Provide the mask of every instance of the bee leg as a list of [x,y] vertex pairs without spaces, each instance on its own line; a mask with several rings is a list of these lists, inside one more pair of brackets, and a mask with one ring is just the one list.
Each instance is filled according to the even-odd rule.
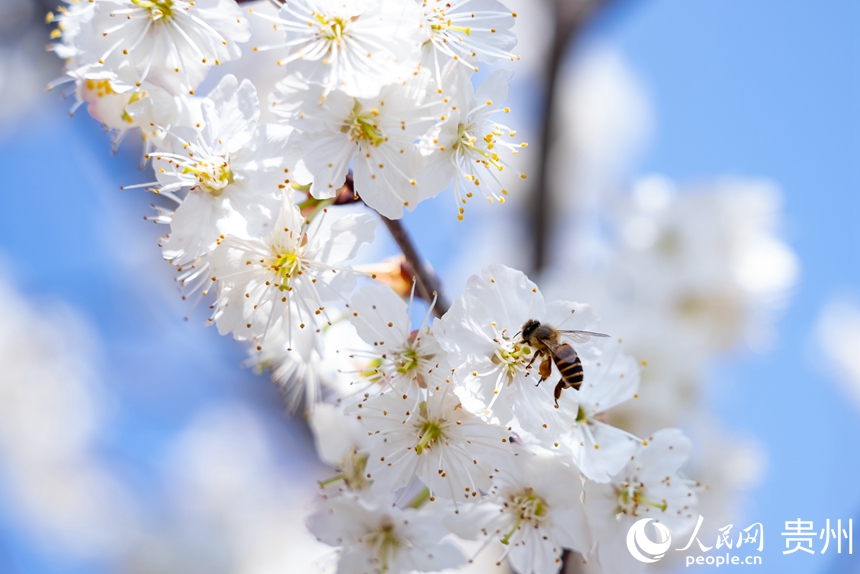
[[555,402],[556,409],[557,408],[559,407],[558,402],[559,398],[561,397],[562,391],[564,387],[564,383],[565,382],[561,381],[556,385],[554,392]]
[[552,361],[549,356],[546,356],[540,365],[539,369],[539,373],[542,380],[546,379],[550,377],[552,373]]

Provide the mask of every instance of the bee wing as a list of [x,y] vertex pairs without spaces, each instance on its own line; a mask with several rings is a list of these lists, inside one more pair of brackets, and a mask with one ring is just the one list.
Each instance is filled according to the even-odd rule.
[[574,360],[577,356],[576,351],[567,342],[558,342],[546,339],[542,341],[549,350],[551,354],[555,357],[560,355],[563,358],[570,358],[567,360]]
[[591,336],[600,337],[610,337],[606,334],[588,331],[572,330],[560,330],[559,332],[567,336],[573,341],[577,343],[583,343],[588,342]]

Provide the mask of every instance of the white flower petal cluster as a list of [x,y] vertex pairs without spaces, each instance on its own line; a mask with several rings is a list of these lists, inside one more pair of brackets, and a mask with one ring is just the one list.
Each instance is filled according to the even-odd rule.
[[431,572],[462,565],[465,561],[464,555],[455,543],[446,539],[449,534],[442,521],[442,515],[435,511],[393,507],[380,500],[349,494],[342,494],[335,497],[322,499],[307,522],[309,529],[323,542],[343,549],[337,571],[341,574],[374,574],[418,571]]
[[455,531],[467,538],[484,538],[487,542],[498,539],[506,548],[505,553],[514,569],[521,574],[558,572],[561,565],[561,554],[565,548],[587,555],[593,546],[592,531],[582,500],[582,483],[574,468],[565,464],[561,458],[533,454],[523,451],[517,464],[499,473],[490,498],[469,511],[462,519],[451,521]]
[[428,32],[423,25],[417,7],[409,2],[389,2],[381,0],[367,0],[348,2],[333,0],[299,0],[282,6],[278,19],[273,19],[276,29],[285,30],[286,36],[284,45],[288,50],[288,55],[279,63],[308,82],[323,87],[323,96],[337,90],[351,97],[368,98],[378,95],[381,86],[400,82],[412,74],[414,61],[418,58],[421,44],[428,39]]
[[432,392],[413,409],[409,396],[386,392],[357,404],[354,411],[372,439],[367,466],[367,475],[382,492],[391,492],[410,483],[413,478],[418,478],[435,494],[452,500],[473,499],[490,488],[494,469],[491,459],[495,456],[503,457],[509,451],[504,447],[508,444],[507,431],[503,427],[488,424],[464,409],[458,397],[448,386]]
[[[233,75],[225,77],[201,104],[203,122],[201,129],[177,130],[168,134],[165,140],[166,150],[153,155],[153,165],[157,179],[156,191],[180,202],[173,216],[170,235],[164,243],[164,256],[177,264],[185,264],[212,251],[221,237],[228,233],[253,237],[267,235],[273,228],[281,209],[281,190],[290,184],[290,167],[295,165],[298,152],[288,146],[289,130],[282,126],[257,123],[260,111],[255,88],[247,79],[240,84]],[[187,194],[180,200],[175,193],[187,189]]]
[[94,13],[85,30],[76,38],[80,51],[79,58],[85,64],[98,64],[114,70],[127,63],[138,73],[140,83],[147,81],[175,95],[190,93],[203,81],[210,67],[238,57],[241,52],[238,44],[249,39],[249,25],[234,1],[228,0],[94,0]]
[[355,273],[348,265],[361,248],[372,241],[376,223],[369,214],[349,215],[337,218],[326,214],[311,221],[305,219],[289,195],[285,194],[280,215],[271,232],[260,238],[245,238],[233,234],[222,240],[211,256],[211,279],[220,283],[213,318],[221,334],[231,333],[239,340],[255,339],[264,345],[267,336],[276,334],[279,330],[286,331],[287,340],[292,341],[294,331],[316,327],[316,317],[321,316],[331,321],[325,305],[330,301],[336,302],[354,285]]
[[655,433],[641,444],[624,468],[608,484],[590,482],[586,484],[586,502],[597,536],[597,556],[603,571],[609,574],[620,574],[638,571],[643,567],[625,550],[627,533],[631,525],[642,518],[652,518],[668,527],[674,538],[678,539],[691,530],[698,519],[696,485],[681,477],[677,472],[687,461],[692,451],[692,444],[679,429],[665,429]]
[[[360,390],[343,398],[340,408],[322,404],[311,417],[320,457],[336,469],[337,475],[322,482],[329,502],[345,496],[349,506],[362,499],[364,509],[374,508],[374,521],[386,520],[379,500],[397,509],[424,508],[424,503],[449,501],[449,505],[434,506],[452,533],[465,540],[500,544],[502,555],[518,573],[554,574],[560,570],[562,553],[567,548],[596,563],[603,552],[619,552],[612,546],[629,528],[613,517],[620,512],[647,513],[669,521],[696,517],[694,487],[677,475],[692,446],[678,430],[662,431],[645,441],[606,422],[605,412],[638,396],[640,363],[623,352],[621,341],[568,331],[594,331],[599,319],[586,304],[545,301],[538,287],[522,273],[502,265],[491,265],[469,280],[465,293],[432,325],[413,316],[414,301],[404,299],[388,286],[377,284],[362,286],[350,300],[347,316],[366,346],[356,354],[367,365],[352,375]],[[559,366],[522,337],[523,326],[532,319],[554,326],[574,346],[583,366],[582,387],[565,389],[556,408],[552,387],[559,381]],[[552,374],[537,388],[542,360],[551,361]],[[608,496],[613,504],[611,520],[605,517]],[[587,493],[593,491],[597,501],[591,506]],[[332,545],[349,547],[342,539]],[[592,506],[602,514],[592,518]]]
[[496,72],[476,90],[471,83],[477,62],[517,58],[509,52],[516,40],[511,30],[516,16],[496,0],[462,2],[362,0],[348,3],[325,0],[303,0],[284,5],[278,17],[259,15],[285,34],[285,43],[255,49],[287,49],[287,55],[279,61],[287,72],[269,101],[272,111],[296,130],[295,144],[304,150],[302,165],[307,171],[310,193],[319,200],[334,197],[352,171],[356,190],[366,204],[388,218],[395,219],[445,190],[454,180],[458,212],[462,220],[463,202],[473,195],[472,185],[487,198],[501,201],[508,192],[502,185],[498,173],[510,166],[502,154],[516,153],[524,145],[507,142],[516,132],[491,117],[508,109],[500,106],[507,97],[509,72]]
[[388,286],[376,284],[363,287],[353,296],[349,306],[349,318],[359,335],[369,348],[363,355],[368,362],[368,369],[362,373],[375,389],[388,389],[404,395],[411,395],[417,400],[422,389],[438,390],[451,381],[452,369],[445,354],[428,326],[426,317],[418,329],[412,330],[412,298],[408,303]]
[[476,60],[492,63],[506,59],[514,60],[520,58],[511,52],[518,40],[511,29],[517,16],[516,12],[511,12],[498,0],[415,0],[420,6],[430,32],[429,42],[424,42],[425,63],[439,74],[444,62],[450,58],[477,71]]
[[241,52],[239,44],[249,39],[251,27],[234,0],[95,0],[80,2],[71,0],[48,18],[58,24],[51,37],[58,41],[50,47],[66,61],[67,75],[53,85],[74,81],[77,105],[87,103],[91,114],[121,137],[132,128],[141,128],[146,132],[151,126],[146,120],[132,115],[127,107],[146,99],[155,98],[158,114],[150,118],[162,126],[182,122],[183,98],[194,93],[212,67],[237,58]]
[[509,113],[509,108],[500,106],[507,98],[511,73],[502,69],[494,72],[475,90],[471,89],[471,72],[453,62],[445,70],[442,83],[448,90],[445,100],[447,108],[442,120],[422,139],[419,147],[427,165],[421,177],[425,183],[425,193],[435,197],[453,179],[459,219],[463,220],[464,206],[476,191],[489,200],[504,203],[509,192],[504,187],[500,178],[503,171],[509,169],[525,180],[525,174],[517,172],[500,153],[514,155],[528,144],[506,141],[516,135],[515,131],[492,118],[496,113]]
[[[312,192],[319,200],[331,197],[341,188],[352,164],[356,187],[365,203],[387,217],[395,219],[401,217],[404,209],[412,210],[422,198],[414,174],[419,168],[415,142],[425,134],[441,111],[439,103],[431,100],[423,104],[419,96],[424,93],[424,75],[411,82],[386,86],[374,97],[357,99],[342,92],[333,92],[327,96],[321,105],[313,104],[314,93],[321,93],[321,88],[309,86],[307,92],[282,82],[273,102],[273,112],[283,117],[300,131],[295,138],[296,145],[305,150],[304,163],[313,180]],[[282,106],[299,100],[307,103],[297,110],[281,110]]]
[[[539,384],[538,365],[549,357],[539,358],[520,336],[524,324],[532,318],[559,329],[592,331],[599,319],[588,305],[570,302],[554,302],[547,305],[537,286],[521,272],[502,265],[491,265],[484,269],[481,276],[473,276],[468,281],[465,294],[455,301],[446,315],[436,323],[437,335],[441,345],[454,357],[454,362],[463,366],[457,371],[464,381],[460,391],[464,398],[478,405],[483,415],[506,425],[516,418],[523,429],[557,428],[563,419],[554,404],[553,389],[558,381],[558,371],[554,368],[552,378]],[[577,394],[570,392],[563,395],[558,404],[579,404]]]

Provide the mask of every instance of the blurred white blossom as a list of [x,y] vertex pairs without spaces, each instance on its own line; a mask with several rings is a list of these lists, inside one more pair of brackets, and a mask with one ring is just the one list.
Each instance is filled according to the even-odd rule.
[[4,318],[0,330],[0,493],[11,512],[11,519],[24,525],[41,543],[51,545],[55,550],[85,557],[112,556],[121,553],[134,526],[136,509],[128,491],[99,455],[101,435],[106,430],[110,401],[98,377],[98,356],[97,343],[85,322],[69,309],[28,301],[4,279],[0,283],[0,312]]
[[853,303],[843,300],[836,300],[828,303],[819,314],[816,330],[817,346],[826,359],[827,367],[835,376],[846,394],[860,407],[860,307]]

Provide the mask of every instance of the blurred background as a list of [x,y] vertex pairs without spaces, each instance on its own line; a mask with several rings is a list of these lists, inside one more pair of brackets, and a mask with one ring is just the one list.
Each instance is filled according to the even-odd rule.
[[[511,0],[523,60],[514,67],[510,123],[531,146],[518,158],[529,177],[504,206],[474,204],[458,223],[450,192],[424,204],[404,220],[419,248],[437,270],[451,299],[484,264],[500,262],[526,269],[551,295],[592,303],[604,319],[605,330],[624,338],[629,351],[646,361],[640,400],[612,416],[618,424],[643,436],[665,426],[679,426],[693,435],[696,455],[686,474],[709,486],[702,498],[703,542],[712,546],[717,527],[764,524],[763,572],[860,573],[860,537],[854,554],[827,552],[783,554],[785,521],[812,520],[817,532],[839,519],[860,528],[860,302],[860,4],[846,0],[820,4],[755,0]],[[151,179],[139,170],[141,143],[129,136],[113,158],[110,139],[83,108],[69,119],[70,100],[43,87],[61,73],[61,62],[44,50],[49,31],[43,17],[55,5],[26,0],[0,0],[0,168],[4,195],[0,255],[0,574],[120,573],[272,573],[325,571],[335,556],[304,530],[304,515],[327,471],[318,461],[304,421],[286,418],[279,388],[244,367],[245,349],[204,326],[205,313],[183,301],[156,244],[162,229],[145,220],[152,197],[118,186]],[[371,262],[397,252],[386,236],[365,259]],[[261,87],[277,79],[277,70],[254,80]],[[663,562],[662,569],[685,569],[682,563]]]

